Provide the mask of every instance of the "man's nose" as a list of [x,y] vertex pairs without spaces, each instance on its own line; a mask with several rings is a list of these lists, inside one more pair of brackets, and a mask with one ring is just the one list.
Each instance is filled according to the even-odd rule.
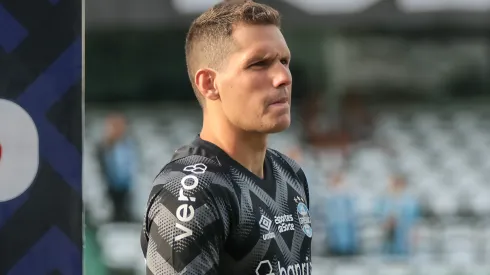
[[281,63],[277,63],[273,68],[273,85],[276,89],[282,86],[290,86],[292,83],[292,76],[288,66]]

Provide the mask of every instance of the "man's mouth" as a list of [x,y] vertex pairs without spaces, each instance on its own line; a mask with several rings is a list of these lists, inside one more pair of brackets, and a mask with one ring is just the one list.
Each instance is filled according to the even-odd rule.
[[287,97],[283,97],[281,98],[280,98],[272,102],[270,105],[278,105],[287,104],[289,103],[289,99]]

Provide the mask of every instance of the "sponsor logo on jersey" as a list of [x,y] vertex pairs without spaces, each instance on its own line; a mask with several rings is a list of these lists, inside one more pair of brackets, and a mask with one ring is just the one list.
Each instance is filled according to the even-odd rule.
[[287,215],[275,216],[274,218],[275,224],[278,225],[278,231],[281,233],[294,230],[294,225],[293,220],[294,222],[293,215],[291,214],[285,214]]
[[262,235],[263,240],[267,240],[270,239],[275,238],[275,233],[271,232],[270,231],[271,226],[272,224],[272,220],[267,217],[263,214],[262,214],[260,219],[259,222],[259,226],[269,232],[267,233]]
[[272,221],[264,215],[262,215],[259,221],[259,223],[260,227],[268,231],[269,231],[272,224]]
[[299,263],[286,266],[282,266],[280,261],[277,262],[279,274],[274,274],[271,262],[268,260],[264,260],[260,262],[256,269],[256,275],[311,275],[311,271],[312,267],[311,262],[307,256],[306,261],[302,263]]
[[294,199],[297,205],[297,214],[299,223],[305,235],[311,238],[312,236],[311,218],[310,217],[308,208],[305,202],[302,198],[298,196]]
[[183,202],[177,209],[175,215],[180,222],[175,224],[177,228],[183,231],[183,233],[175,237],[175,241],[178,241],[193,235],[193,231],[184,225],[181,223],[186,223],[192,221],[193,217],[194,219],[195,210],[192,204],[196,201],[196,197],[189,196],[186,194],[196,188],[199,184],[199,178],[194,174],[203,174],[207,169],[207,165],[200,163],[192,165],[186,166],[183,171],[192,173],[185,176],[181,179],[181,187],[179,193],[178,201]]
[[186,166],[183,170],[183,171],[190,172],[196,174],[203,174],[206,172],[207,168],[207,167],[205,164],[199,163],[198,164]]
[[264,260],[260,262],[255,271],[256,271],[256,275],[275,275],[273,272],[273,268],[271,262],[268,260]]

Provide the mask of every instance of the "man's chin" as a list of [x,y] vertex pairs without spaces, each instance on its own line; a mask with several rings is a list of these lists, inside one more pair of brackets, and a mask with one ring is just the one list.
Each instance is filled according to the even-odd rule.
[[278,121],[266,130],[266,133],[270,134],[279,133],[284,131],[288,129],[291,123],[290,119],[283,119],[279,121]]

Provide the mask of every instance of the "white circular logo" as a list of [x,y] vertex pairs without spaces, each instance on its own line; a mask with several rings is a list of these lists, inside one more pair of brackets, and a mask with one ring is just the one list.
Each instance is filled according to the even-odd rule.
[[39,141],[37,129],[34,122],[28,113],[21,107],[13,102],[2,99],[0,99],[0,202],[10,200],[19,196],[29,188],[35,178],[38,170],[39,160]]

